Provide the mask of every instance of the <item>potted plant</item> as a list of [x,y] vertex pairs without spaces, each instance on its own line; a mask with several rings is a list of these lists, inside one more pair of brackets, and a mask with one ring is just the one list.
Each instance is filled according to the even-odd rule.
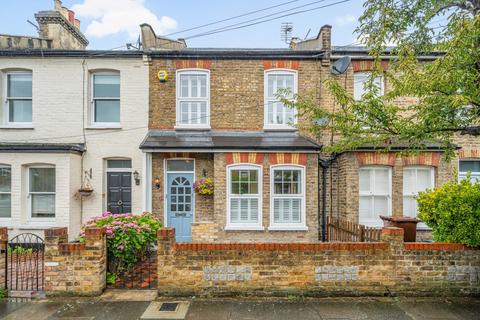
[[194,188],[196,192],[200,195],[203,195],[210,196],[214,194],[214,186],[213,179],[209,178],[204,178],[206,179],[201,179],[195,182],[194,184]]

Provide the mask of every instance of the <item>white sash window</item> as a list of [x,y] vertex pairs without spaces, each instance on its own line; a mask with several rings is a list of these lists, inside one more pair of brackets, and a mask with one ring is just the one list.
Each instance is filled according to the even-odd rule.
[[379,227],[383,225],[382,220],[378,217],[381,215],[391,215],[391,195],[392,191],[391,174],[391,167],[371,166],[373,167],[362,167],[359,171],[359,223],[365,225],[375,227]]

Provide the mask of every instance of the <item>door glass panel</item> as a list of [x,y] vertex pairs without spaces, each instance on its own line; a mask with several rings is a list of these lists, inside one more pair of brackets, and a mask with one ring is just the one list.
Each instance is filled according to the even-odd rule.
[[131,168],[131,160],[108,160],[107,163],[107,167],[110,168]]
[[167,171],[184,171],[189,172],[194,171],[194,161],[192,160],[167,160]]

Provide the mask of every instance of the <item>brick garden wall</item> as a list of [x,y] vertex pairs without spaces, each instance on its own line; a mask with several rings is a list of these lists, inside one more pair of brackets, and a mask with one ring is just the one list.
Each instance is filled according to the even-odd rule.
[[45,254],[44,258],[45,270],[45,291],[47,295],[65,295],[88,296],[98,295],[102,293],[106,284],[106,243],[105,230],[101,228],[91,228],[85,230],[85,243],[68,243],[68,237],[67,228],[54,228],[45,230]]
[[5,288],[7,279],[5,264],[6,265],[7,254],[8,236],[8,229],[5,227],[1,227],[0,230],[0,288]]
[[161,295],[295,295],[320,296],[341,295],[473,295],[480,295],[480,250],[474,250],[459,244],[427,243],[403,243],[403,229],[393,228],[385,228],[382,234],[382,242],[378,243],[175,243],[174,229],[164,228],[158,231],[158,290]]

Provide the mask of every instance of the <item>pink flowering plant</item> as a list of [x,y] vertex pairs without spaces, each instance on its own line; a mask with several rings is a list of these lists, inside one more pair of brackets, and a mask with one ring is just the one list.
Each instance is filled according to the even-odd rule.
[[152,247],[156,239],[157,231],[162,225],[159,220],[150,213],[145,213],[141,215],[134,215],[129,213],[123,214],[113,214],[109,212],[105,212],[101,216],[93,218],[82,227],[81,240],[84,240],[84,230],[88,227],[105,227],[107,239],[108,271],[111,275],[115,275],[132,267],[137,261],[146,257],[149,248]]
[[213,179],[209,178],[204,178],[206,179],[201,179],[195,182],[194,185],[195,190],[198,194],[202,195],[206,195],[210,196],[214,194],[214,186]]

